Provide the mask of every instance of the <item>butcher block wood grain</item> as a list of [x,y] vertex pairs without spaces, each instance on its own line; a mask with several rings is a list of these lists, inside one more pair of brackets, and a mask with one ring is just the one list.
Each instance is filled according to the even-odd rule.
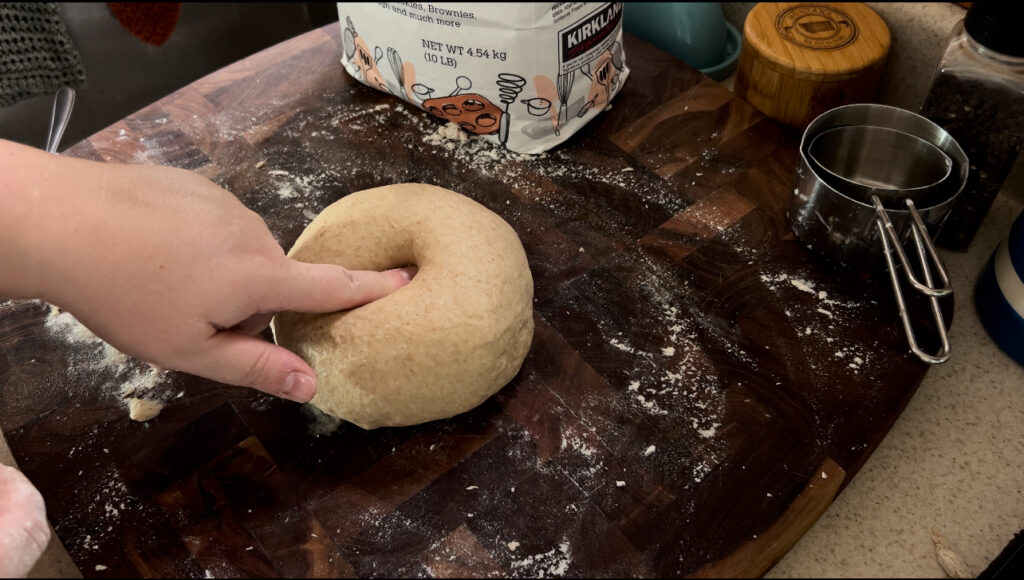
[[[262,217],[285,249],[320,210],[350,192],[397,182],[429,182],[469,195],[507,219],[522,239],[536,284],[535,338],[521,372],[506,388],[469,413],[415,427],[365,431],[348,423],[333,428],[299,404],[177,373],[159,372],[112,351],[65,314],[37,301],[0,301],[0,424],[22,469],[43,492],[56,532],[86,577],[131,576],[747,576],[763,574],[798,540],[855,474],[899,415],[928,369],[908,352],[885,280],[834,270],[795,241],[783,217],[795,170],[797,137],[700,73],[637,39],[626,37],[629,79],[611,107],[561,147],[541,156],[517,155],[478,141],[446,142],[432,116],[351,80],[340,67],[340,27],[331,25],[285,42],[205,77],[67,150],[66,155],[111,162],[165,164],[196,170],[235,194]],[[162,401],[163,412],[143,424],[128,418],[127,396]]]

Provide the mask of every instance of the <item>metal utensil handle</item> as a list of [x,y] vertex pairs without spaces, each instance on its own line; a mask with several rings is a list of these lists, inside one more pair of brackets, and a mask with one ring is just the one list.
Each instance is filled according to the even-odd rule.
[[75,91],[68,87],[61,87],[56,94],[52,113],[49,133],[45,149],[49,153],[56,153],[58,147],[67,125],[73,108],[75,97]]
[[[877,195],[872,195],[872,200],[877,214],[884,225],[883,239],[887,233],[890,238],[901,263],[907,272],[908,281],[920,292],[929,296],[940,297],[952,294],[952,286],[946,269],[935,247],[927,233],[926,229],[913,201],[908,198],[904,200],[913,222],[912,228],[916,237],[920,232],[925,247],[933,262],[943,285],[939,287],[933,286],[930,274],[926,274],[926,283],[921,283],[915,275],[913,269],[909,267],[909,261],[893,225]],[[922,264],[926,261],[922,254]],[[928,272],[927,267],[924,272]]]
[[[906,305],[893,256],[894,247],[899,256],[909,279],[914,279],[900,241],[877,196],[872,196],[873,203],[880,215],[876,222],[883,245],[883,249],[901,320],[911,351],[923,361],[930,364],[939,364],[947,361],[952,353],[945,322],[938,303],[938,296],[927,292],[921,292],[928,295],[933,316],[935,320],[941,343],[940,351],[934,355],[923,351],[918,345]],[[912,227],[915,245],[928,289],[934,290],[932,277],[926,253],[930,253],[938,266],[940,274],[948,287],[949,280],[941,261],[938,257],[911,201],[906,199],[916,222]],[[942,295],[949,295],[953,292],[950,286],[949,292]]]
[[[934,319],[936,323],[941,343],[940,355],[928,358],[935,361],[930,364],[937,364],[948,360],[951,350],[947,330],[937,296],[930,296],[929,300]],[[921,262],[923,272],[927,285],[931,287],[933,282],[926,255],[926,246],[932,246],[932,253],[937,265],[941,266],[941,262],[934,254],[934,247],[922,226],[912,229],[918,256]],[[918,212],[914,211],[912,215],[916,216]],[[918,357],[922,354],[918,352]]]

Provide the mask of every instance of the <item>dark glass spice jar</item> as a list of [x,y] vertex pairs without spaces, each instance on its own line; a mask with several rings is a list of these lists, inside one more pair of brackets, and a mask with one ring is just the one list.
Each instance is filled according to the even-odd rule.
[[921,113],[945,129],[964,148],[970,163],[967,182],[954,204],[936,242],[946,248],[962,250],[969,245],[1014,164],[1024,139],[1024,6],[1019,2],[987,2],[973,2],[964,19],[955,25],[945,52],[936,70]]

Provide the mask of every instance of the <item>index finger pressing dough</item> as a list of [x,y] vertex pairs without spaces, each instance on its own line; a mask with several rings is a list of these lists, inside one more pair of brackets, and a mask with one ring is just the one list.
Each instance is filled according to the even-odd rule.
[[338,264],[352,270],[382,270],[411,265],[419,267],[410,284],[383,298],[352,310],[326,314],[278,313],[273,324],[275,340],[307,361],[317,373],[319,388],[311,403],[325,412],[369,429],[384,426],[404,426],[450,417],[479,405],[515,377],[531,345],[533,332],[533,282],[523,247],[514,230],[499,216],[466,196],[436,186],[411,183],[385,186],[352,193],[324,209],[303,231],[288,254],[291,258],[305,262]]

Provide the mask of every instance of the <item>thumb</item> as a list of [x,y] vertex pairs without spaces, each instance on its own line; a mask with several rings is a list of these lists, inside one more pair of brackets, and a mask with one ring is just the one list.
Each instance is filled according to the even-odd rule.
[[302,358],[288,350],[261,339],[236,332],[219,332],[210,338],[199,353],[190,361],[186,368],[180,370],[228,384],[253,388],[268,394],[303,403],[308,402],[317,390],[315,373]]
[[354,308],[386,296],[409,283],[416,273],[416,267],[409,267],[384,271],[350,270],[337,265],[305,263],[293,260],[278,287],[276,301],[264,311],[291,311],[309,313],[324,313]]

